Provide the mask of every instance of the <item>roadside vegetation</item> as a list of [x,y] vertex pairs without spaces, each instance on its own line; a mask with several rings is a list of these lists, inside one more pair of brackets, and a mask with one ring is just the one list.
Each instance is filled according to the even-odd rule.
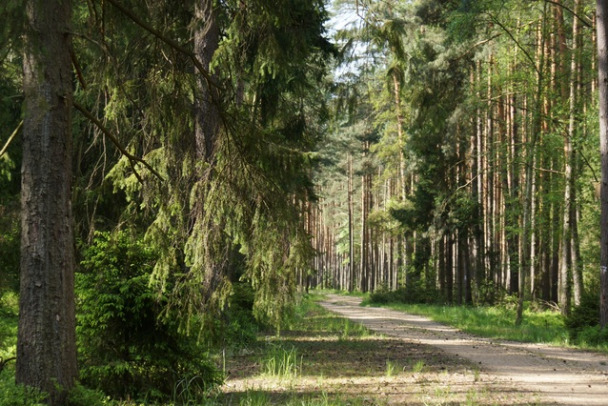
[[[84,382],[71,391],[70,405],[110,405],[114,406],[161,405],[259,406],[264,405],[313,406],[342,406],[385,405],[396,402],[436,405],[445,404],[461,404],[472,405],[487,404],[489,398],[494,399],[491,404],[507,404],[503,394],[491,392],[480,378],[480,371],[474,366],[445,355],[432,347],[409,343],[375,334],[359,324],[346,320],[326,311],[315,303],[323,297],[317,293],[302,296],[280,335],[272,328],[263,325],[249,326],[249,331],[255,331],[254,335],[235,339],[214,357],[203,357],[211,363],[224,383],[201,390],[195,376],[173,382],[172,393],[163,397],[161,386],[154,388],[151,383],[147,389],[131,396],[110,396],[89,381]],[[14,384],[14,363],[8,363],[0,376],[0,405],[43,405],[45,395]],[[16,313],[7,312],[11,308],[16,311],[15,295],[9,295],[3,302],[3,312],[0,318],[2,330],[16,333]],[[3,357],[14,354],[16,340],[11,332],[12,339],[3,341],[0,349]],[[248,295],[242,292],[243,303]],[[525,400],[520,404],[534,404]]]
[[[442,405],[449,404],[475,405],[484,404],[509,404],[501,390],[491,392],[480,377],[480,372],[477,368],[426,345],[410,343],[374,333],[360,325],[328,312],[315,302],[322,299],[325,292],[315,292],[302,298],[288,327],[279,335],[262,334],[256,344],[226,357],[226,382],[212,405],[296,405],[300,406],[327,405],[342,406],[404,404]],[[513,397],[523,404],[535,404],[517,394]]]
[[599,304],[597,298],[587,294],[579,306],[575,307],[570,315],[565,317],[557,310],[538,302],[524,302],[524,317],[522,323],[518,325],[515,323],[517,311],[517,298],[509,296],[497,301],[494,305],[449,305],[437,303],[437,296],[428,295],[427,300],[417,297],[413,299],[406,289],[389,292],[381,290],[365,297],[362,305],[380,306],[428,317],[433,320],[459,329],[465,332],[483,337],[523,342],[540,343],[562,346],[567,346],[608,352],[608,333],[599,328]]

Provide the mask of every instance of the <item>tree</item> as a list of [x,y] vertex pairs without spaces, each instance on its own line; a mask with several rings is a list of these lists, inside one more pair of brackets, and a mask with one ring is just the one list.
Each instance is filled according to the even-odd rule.
[[601,289],[600,294],[600,324],[603,329],[608,325],[608,0],[597,0],[597,33],[599,106],[601,169],[601,187],[600,191],[601,207],[601,239],[600,276]]
[[18,334],[16,378],[18,382],[50,392],[50,404],[64,404],[65,391],[73,386],[77,375],[75,336],[74,277],[74,247],[71,205],[72,155],[71,111],[72,101],[72,73],[70,24],[72,5],[70,0],[31,0],[26,3],[27,24],[23,66],[24,72],[25,116],[23,135],[22,186],[21,192],[22,212],[20,315]]

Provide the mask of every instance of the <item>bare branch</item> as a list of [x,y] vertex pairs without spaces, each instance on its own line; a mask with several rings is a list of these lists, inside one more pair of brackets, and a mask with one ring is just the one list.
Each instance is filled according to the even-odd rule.
[[562,8],[566,10],[572,14],[574,16],[584,25],[588,28],[593,28],[592,23],[587,20],[587,19],[580,15],[570,8],[563,4],[559,2],[551,0],[543,0],[547,3],[549,3]]
[[530,62],[537,74],[540,76],[542,75],[537,65],[535,60],[519,42],[507,27],[506,27],[493,15],[488,13],[488,15],[494,23],[498,25],[512,40],[517,46],[525,55]]
[[24,121],[22,120],[18,125],[16,128],[9,137],[9,138],[4,146],[0,152],[0,157],[5,154],[9,146],[23,125]]
[[88,119],[96,125],[102,132],[106,136],[107,136],[121,153],[128,158],[130,166],[133,170],[135,175],[142,184],[143,180],[136,169],[134,163],[138,162],[144,165],[148,169],[157,177],[162,181],[165,179],[147,162],[143,159],[135,156],[130,153],[123,147],[115,136],[101,122],[82,106],[73,100],[74,107],[78,110]]

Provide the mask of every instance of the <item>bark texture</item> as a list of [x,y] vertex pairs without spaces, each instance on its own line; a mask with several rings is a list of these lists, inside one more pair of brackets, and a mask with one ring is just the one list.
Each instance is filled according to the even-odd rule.
[[16,381],[51,393],[50,404],[64,404],[65,391],[73,386],[77,375],[75,335],[74,284],[74,247],[71,203],[72,155],[71,115],[72,95],[72,74],[70,54],[70,38],[71,0],[28,0],[26,4],[27,15],[26,42],[23,65],[24,71],[25,114],[24,122],[21,201],[22,207],[20,314],[18,335]]
[[[197,78],[199,94],[196,101],[195,112],[195,131],[197,158],[211,164],[220,123],[219,111],[217,106],[218,100],[216,89],[201,76]],[[219,45],[219,29],[212,0],[201,0],[196,2],[195,9],[194,54],[205,69],[209,69],[213,56]],[[216,75],[212,75],[212,79],[216,79]]]
[[600,123],[600,137],[601,171],[602,175],[600,192],[601,206],[601,246],[600,269],[601,287],[600,310],[600,321],[603,329],[608,325],[608,0],[597,0],[597,36],[598,58],[598,76]]

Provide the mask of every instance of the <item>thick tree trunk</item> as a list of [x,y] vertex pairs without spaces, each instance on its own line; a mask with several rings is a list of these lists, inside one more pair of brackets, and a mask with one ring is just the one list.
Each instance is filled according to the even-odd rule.
[[600,194],[601,200],[601,234],[600,241],[601,245],[600,268],[600,281],[601,285],[600,302],[600,322],[603,329],[608,325],[608,0],[597,0],[597,33],[598,67],[599,108],[601,168],[602,177]]
[[50,404],[64,404],[66,391],[72,387],[77,377],[75,334],[74,277],[75,262],[71,203],[72,161],[71,107],[72,103],[72,74],[70,54],[71,40],[70,34],[71,4],[70,0],[31,0],[26,3],[27,25],[23,65],[24,71],[25,113],[23,137],[22,187],[21,195],[22,213],[20,311],[18,334],[16,381],[51,393]]

